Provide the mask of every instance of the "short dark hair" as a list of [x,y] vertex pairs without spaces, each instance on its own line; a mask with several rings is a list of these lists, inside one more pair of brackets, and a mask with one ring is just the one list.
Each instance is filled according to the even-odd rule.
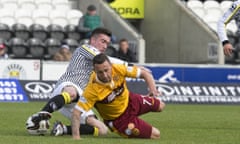
[[98,36],[96,35],[102,34],[106,35],[110,37],[112,36],[112,32],[111,31],[107,29],[102,27],[97,27],[99,28],[94,29],[91,34],[91,37]]
[[128,40],[124,38],[122,38],[119,42],[119,44],[123,42],[128,42]]
[[93,65],[97,64],[101,64],[105,62],[106,61],[108,61],[110,64],[110,61],[107,55],[102,53],[101,53],[97,55],[93,58]]

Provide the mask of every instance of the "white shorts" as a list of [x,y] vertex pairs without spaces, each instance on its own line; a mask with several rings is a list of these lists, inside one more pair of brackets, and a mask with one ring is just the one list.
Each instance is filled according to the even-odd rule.
[[[62,83],[56,87],[55,88],[53,92],[52,93],[51,97],[53,97],[62,93],[62,89],[66,86],[70,86],[70,85],[75,87],[77,91],[79,96],[83,95],[82,94],[82,91],[78,86],[71,82],[64,82]],[[70,120],[71,120],[72,111],[74,107],[76,104],[77,103],[72,103],[70,104],[65,104],[60,110],[59,108],[59,112]],[[88,116],[95,115],[93,111],[91,110],[87,111],[89,112],[83,112],[81,115],[80,120],[81,124],[86,124],[86,119]]]

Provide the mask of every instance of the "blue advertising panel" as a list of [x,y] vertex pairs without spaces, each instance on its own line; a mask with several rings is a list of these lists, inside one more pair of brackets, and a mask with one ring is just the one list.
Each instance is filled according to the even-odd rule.
[[25,93],[21,85],[18,80],[14,79],[0,79],[0,102],[27,102],[28,100],[28,98]]
[[192,82],[215,83],[236,83],[240,82],[240,68],[233,68],[215,67],[217,68],[211,67],[198,67],[194,66],[190,67],[189,66],[185,67],[157,66],[147,66],[152,72],[154,77],[156,81],[163,83],[171,83],[188,82]]

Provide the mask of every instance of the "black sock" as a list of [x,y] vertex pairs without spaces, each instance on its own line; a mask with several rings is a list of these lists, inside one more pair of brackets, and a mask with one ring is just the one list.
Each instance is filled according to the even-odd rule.
[[[95,130],[96,129],[92,126],[85,124],[81,124],[80,127],[80,134],[83,135],[93,135]],[[67,128],[67,134],[71,135],[72,133],[72,131],[71,126],[66,126]]]

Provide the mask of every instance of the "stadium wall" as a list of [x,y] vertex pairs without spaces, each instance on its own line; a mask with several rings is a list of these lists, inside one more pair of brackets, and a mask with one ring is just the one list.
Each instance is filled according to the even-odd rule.
[[219,51],[220,44],[216,35],[204,22],[188,9],[186,7],[180,0],[145,0],[145,18],[141,26],[142,33],[146,42],[146,62],[149,63],[223,63],[222,56],[222,50]]
[[113,9],[109,7],[107,3],[106,3],[101,0],[80,0],[78,1],[79,7],[79,9],[85,13],[88,5],[93,4],[97,7],[97,10],[102,19],[104,23],[104,26],[111,30],[118,40],[122,39],[120,38],[125,38],[129,40],[131,42],[132,46],[133,47],[130,47],[136,54],[139,63],[144,63],[145,61],[145,41],[142,36],[142,35],[137,32],[134,28],[117,14]]

